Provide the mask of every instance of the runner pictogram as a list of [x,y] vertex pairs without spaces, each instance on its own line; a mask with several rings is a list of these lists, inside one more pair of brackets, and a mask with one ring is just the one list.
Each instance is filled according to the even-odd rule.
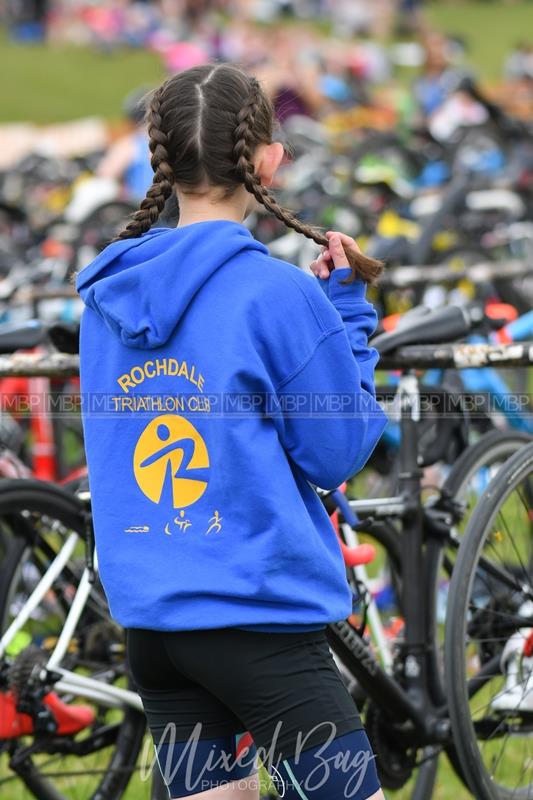
[[156,417],[144,428],[135,448],[133,462],[135,478],[140,489],[153,503],[160,503],[164,494],[165,487],[171,487],[173,507],[181,509],[194,503],[201,497],[207,487],[208,480],[209,456],[204,440],[194,426],[186,419],[178,415],[167,414]]

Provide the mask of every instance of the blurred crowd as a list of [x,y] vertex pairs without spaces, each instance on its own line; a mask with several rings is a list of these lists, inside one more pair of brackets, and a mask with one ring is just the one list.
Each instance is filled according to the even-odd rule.
[[4,0],[4,13],[14,35],[26,39],[45,37],[109,47],[118,45],[151,46],[155,37],[166,36],[182,38],[196,34],[201,37],[219,29],[221,20],[271,22],[277,19],[326,20],[332,25],[334,32],[344,36],[364,32],[379,37],[389,34],[392,25],[416,26],[422,0],[301,0],[19,0]]
[[[416,101],[425,113],[430,113],[438,107],[448,92],[448,81],[464,57],[465,42],[433,33],[425,22],[423,0],[4,0],[0,10],[12,39],[25,42],[45,40],[51,43],[90,45],[106,53],[122,47],[149,49],[159,54],[167,71],[173,73],[211,60],[232,60],[249,67],[261,78],[275,100],[280,120],[295,113],[321,117],[336,109],[368,104],[369,91],[375,86],[391,85],[397,69],[407,67],[419,69],[423,75],[415,89]],[[513,83],[513,97],[531,103],[533,79],[533,49],[530,42],[519,42],[502,68],[502,78]]]
[[[121,57],[126,47],[155,52],[168,74],[216,60],[240,62],[259,78],[272,99],[280,126],[275,134],[291,147],[275,186],[283,202],[304,219],[331,229],[346,229],[366,241],[367,251],[390,264],[404,265],[491,259],[495,252],[520,258],[533,240],[532,216],[533,158],[533,49],[526,37],[501,61],[500,87],[489,85],[469,67],[468,40],[433,30],[427,21],[432,17],[421,0],[99,0],[0,0],[3,22],[13,42],[45,41],[48,48],[77,45],[95,48],[110,65],[122,69]],[[145,195],[153,177],[144,112],[149,85],[137,86],[117,107],[112,120],[88,118],[55,125],[7,124],[0,129],[0,265],[26,264],[32,253],[57,255],[66,273],[88,262],[123,224]],[[257,236],[270,245],[279,238],[277,256],[303,265],[310,254],[272,219],[259,214],[253,225]],[[162,214],[162,224],[176,224],[175,199]],[[150,57],[151,75],[160,71]],[[29,47],[20,47],[21,58]]]
[[[473,77],[468,67],[468,43],[456,37],[435,32],[427,24],[423,0],[5,0],[0,10],[11,39],[22,42],[41,41],[91,46],[106,54],[121,48],[142,48],[157,53],[169,74],[216,59],[239,62],[255,73],[271,96],[280,123],[294,117],[326,122],[333,133],[367,129],[411,129],[421,124],[429,124],[432,134],[444,139],[460,124],[484,124],[486,112],[470,95],[457,90],[462,79]],[[125,99],[123,110],[128,131],[110,150],[99,173],[111,178],[129,174],[130,194],[141,197],[151,174],[146,155],[146,135],[137,103],[150,87],[144,86]],[[526,40],[517,44],[502,67],[503,93],[496,101],[513,104],[512,112],[523,118],[533,118],[533,46]]]
[[[267,80],[276,82],[285,73],[303,87],[310,108],[318,102],[311,92],[319,62],[327,61],[328,88],[339,102],[352,99],[338,78],[345,70],[374,83],[388,79],[390,71],[387,54],[380,44],[393,29],[409,30],[421,28],[420,0],[279,0],[109,0],[5,0],[3,17],[12,39],[25,42],[43,40],[91,45],[107,52],[122,47],[149,49],[159,53],[167,70],[173,72],[210,60],[233,60],[254,68],[269,65]],[[368,36],[368,41],[354,48],[353,35]],[[286,24],[292,19],[301,24]]]

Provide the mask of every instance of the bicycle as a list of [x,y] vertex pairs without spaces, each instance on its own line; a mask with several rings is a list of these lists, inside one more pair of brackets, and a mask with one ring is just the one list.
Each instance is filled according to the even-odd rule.
[[532,688],[533,594],[532,548],[533,448],[530,444],[515,454],[489,484],[469,522],[459,551],[451,584],[450,611],[446,627],[445,664],[451,726],[455,740],[464,742],[464,748],[458,755],[462,770],[475,796],[483,800],[498,800],[530,797],[533,790],[533,779],[529,746],[533,724]]
[[[75,383],[49,379],[36,375],[0,378],[0,414],[3,422],[0,437],[3,446],[11,451],[12,468],[0,470],[1,477],[14,477],[14,470],[20,477],[29,475],[46,480],[57,480],[67,483],[83,477],[86,473],[82,443],[81,421],[75,413],[55,415],[51,412],[65,400],[75,410],[73,394],[78,392],[77,378]],[[46,353],[54,339],[54,327],[35,319],[22,323],[0,323],[0,355],[11,355],[16,351],[29,349]],[[31,453],[23,445],[26,428],[31,440]],[[58,326],[60,338],[69,328]]]
[[401,441],[399,459],[398,493],[394,497],[350,501],[348,509],[336,492],[332,497],[349,529],[368,534],[383,544],[396,575],[399,606],[405,623],[403,640],[398,643],[391,670],[383,669],[373,651],[349,622],[344,620],[328,627],[330,646],[363,690],[366,698],[365,722],[377,756],[381,779],[385,787],[398,788],[405,784],[420,761],[416,753],[422,751],[424,762],[433,759],[444,749],[460,778],[466,781],[456,752],[461,740],[453,737],[447,714],[445,684],[441,660],[436,597],[442,572],[453,575],[454,563],[461,539],[458,529],[466,510],[458,498],[466,491],[473,477],[496,466],[527,441],[527,436],[519,433],[514,443],[493,433],[486,443],[482,438],[474,450],[466,451],[458,471],[433,503],[423,505],[421,497],[421,474],[418,458],[419,389],[413,367],[442,366],[482,366],[492,363],[530,365],[529,344],[509,348],[486,345],[441,345],[434,347],[409,345],[409,341],[436,341],[438,322],[449,325],[449,338],[460,335],[460,320],[449,313],[449,308],[436,320],[415,323],[403,333],[404,348],[382,359],[382,366],[404,368],[399,382]]
[[[4,744],[16,774],[37,797],[58,799],[72,780],[83,773],[96,785],[83,784],[83,798],[119,796],[135,772],[145,725],[137,696],[127,688],[121,636],[109,621],[103,590],[93,575],[91,526],[87,495],[78,498],[55,486],[30,480],[0,483],[0,529],[7,544],[0,567],[0,614],[3,654],[9,648],[11,670],[3,672],[4,686],[22,687],[24,699],[38,720],[47,691],[90,700],[98,708],[91,733],[82,735],[80,741],[48,732],[25,743],[13,738]],[[383,778],[399,783],[405,782],[417,764],[416,751],[423,747],[428,761],[444,748],[454,757],[452,739],[444,702],[435,617],[436,582],[445,545],[454,553],[459,545],[451,536],[453,520],[461,521],[461,509],[452,496],[425,508],[421,502],[417,449],[416,379],[409,373],[400,379],[399,400],[404,447],[400,452],[400,491],[394,498],[349,502],[348,508],[360,518],[352,521],[345,505],[342,523],[357,531],[363,530],[385,545],[399,577],[400,602],[405,621],[405,641],[386,669],[382,669],[364,639],[346,620],[329,626],[330,645],[365,691],[365,715],[374,744],[383,745],[383,730],[394,731],[401,722],[401,736],[391,755],[378,748]],[[41,357],[25,358],[27,372],[54,373],[62,363],[66,375],[76,370],[75,357],[48,357],[48,372]],[[462,346],[426,347],[426,359],[448,367]],[[517,362],[517,350],[473,345],[471,360],[479,364],[481,353]],[[512,443],[500,439],[484,450],[495,462],[523,440],[514,431]],[[414,577],[418,563],[427,566],[423,603],[419,602]],[[402,362],[417,363],[406,346],[394,356],[384,356],[384,366]],[[479,450],[462,477],[490,463]],[[41,652],[29,651],[19,635],[25,632],[42,646]],[[447,313],[447,336],[458,335],[458,316]],[[422,341],[420,319],[409,334],[416,341]],[[43,619],[33,614],[43,607],[49,627],[42,631]],[[48,775],[46,756],[55,756],[53,773]],[[405,526],[399,547],[396,523],[401,520]],[[74,764],[67,758],[57,762],[57,755],[76,757]],[[99,768],[85,764],[98,756]],[[418,346],[418,363],[425,361]],[[527,350],[521,361],[529,364]]]
[[[1,675],[2,688],[15,693],[18,703],[34,721],[29,740],[4,734],[0,748],[8,753],[10,769],[37,798],[47,800],[77,796],[76,781],[83,780],[80,797],[105,800],[121,796],[134,772],[145,733],[145,720],[140,699],[128,686],[122,632],[110,619],[103,589],[96,577],[96,564],[85,550],[90,540],[90,519],[86,496],[79,497],[51,484],[28,479],[23,481],[4,481],[0,489],[2,500],[2,531],[11,538],[0,567],[0,618],[3,634],[0,640],[0,657],[11,652],[10,667],[4,659]],[[84,698],[91,702],[92,715],[82,720],[71,735],[63,735],[46,701],[52,692],[70,698]],[[26,647],[28,641],[40,643],[41,647]],[[0,785],[8,783],[13,778],[2,778]]]

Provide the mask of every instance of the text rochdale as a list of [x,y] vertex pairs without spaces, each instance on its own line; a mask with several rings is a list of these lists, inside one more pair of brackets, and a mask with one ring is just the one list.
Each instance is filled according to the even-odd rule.
[[179,377],[184,377],[190,382],[196,386],[200,392],[203,392],[204,384],[204,378],[194,365],[190,365],[185,361],[179,361],[173,358],[146,360],[142,366],[135,366],[128,372],[119,377],[117,381],[124,392],[128,395],[130,389],[141,384],[146,380],[162,376]]

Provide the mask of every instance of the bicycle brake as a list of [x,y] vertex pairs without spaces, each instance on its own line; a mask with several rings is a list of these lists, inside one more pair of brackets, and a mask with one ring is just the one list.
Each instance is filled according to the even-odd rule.
[[442,540],[449,541],[454,539],[453,526],[462,518],[464,511],[460,503],[450,500],[450,505],[447,504],[445,509],[438,504],[426,506],[423,511],[424,517],[424,525],[425,529],[430,535]]

